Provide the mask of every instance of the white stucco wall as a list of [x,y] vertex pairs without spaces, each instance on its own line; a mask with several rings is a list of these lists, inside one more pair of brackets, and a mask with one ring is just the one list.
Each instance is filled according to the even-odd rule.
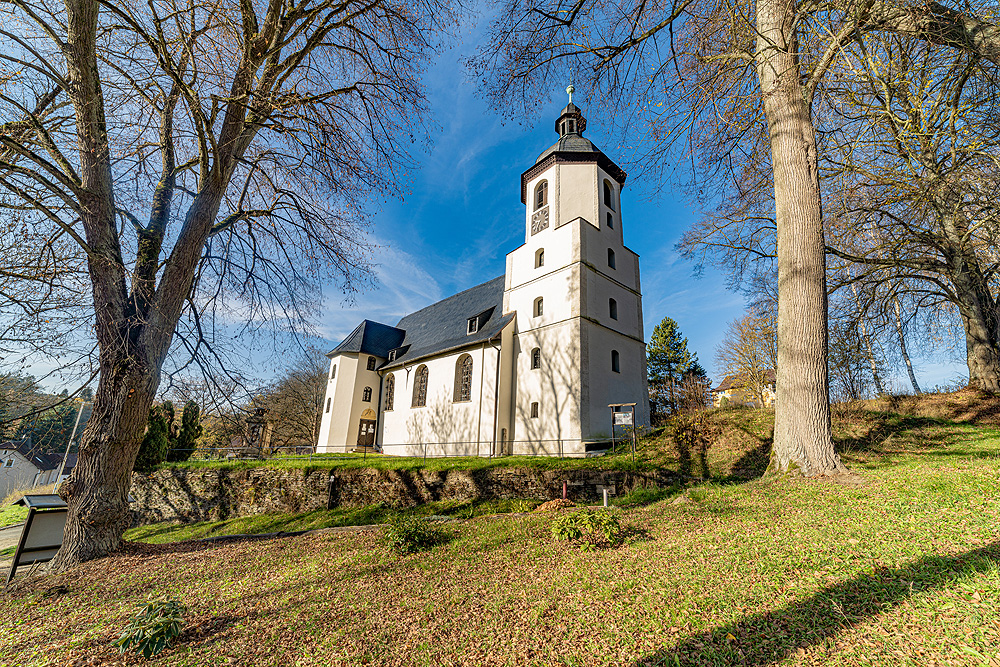
[[[383,384],[391,373],[396,378],[393,410],[383,410],[379,433],[380,443],[385,454],[420,456],[465,455],[490,455],[494,445],[494,423],[498,431],[503,426],[495,420],[497,403],[496,384],[498,351],[494,345],[481,343],[472,347],[416,362],[384,373]],[[455,401],[456,370],[460,357],[469,354],[473,360],[471,394],[471,401]],[[414,384],[417,370],[422,364],[428,368],[428,381],[426,406],[413,407]],[[383,408],[387,398],[383,390]]]
[[[17,490],[25,490],[35,485],[38,469],[17,452],[13,450],[0,450],[0,500]],[[8,467],[7,461],[12,461]]]
[[[377,407],[380,377],[377,372],[367,370],[368,354],[342,353],[331,358],[331,366],[337,365],[336,377],[330,379],[328,370],[327,390],[324,402],[324,410],[317,449],[321,453],[349,452],[357,446],[361,415],[367,408],[375,412]],[[363,394],[365,387],[372,387],[372,397],[370,402],[363,401]],[[376,368],[385,360],[376,357]],[[327,411],[327,401],[331,402]]]

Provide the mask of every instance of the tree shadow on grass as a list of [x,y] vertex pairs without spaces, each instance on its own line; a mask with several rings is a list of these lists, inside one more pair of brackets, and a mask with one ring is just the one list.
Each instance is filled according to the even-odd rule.
[[847,628],[883,613],[900,604],[915,592],[940,589],[962,574],[981,573],[994,569],[1000,556],[1000,542],[955,556],[925,556],[899,568],[882,568],[851,580],[829,586],[806,598],[774,611],[759,614],[694,635],[637,660],[632,667],[663,665],[680,667],[701,665],[759,667],[781,661],[798,649],[820,644]]

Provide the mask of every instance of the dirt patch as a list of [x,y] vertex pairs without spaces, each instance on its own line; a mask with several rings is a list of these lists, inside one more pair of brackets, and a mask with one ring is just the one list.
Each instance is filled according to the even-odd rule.
[[545,512],[556,511],[567,508],[576,506],[575,502],[565,499],[555,499],[544,503],[537,507],[535,511],[538,512]]

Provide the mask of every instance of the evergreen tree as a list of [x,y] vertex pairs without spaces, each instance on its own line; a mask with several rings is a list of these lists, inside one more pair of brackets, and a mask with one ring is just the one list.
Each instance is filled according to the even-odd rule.
[[150,410],[146,432],[140,445],[134,466],[134,471],[145,472],[153,472],[167,457],[169,445],[168,433],[169,429],[167,421],[159,407],[154,406]]
[[170,449],[166,460],[177,462],[189,460],[196,446],[196,442],[202,433],[202,427],[200,421],[200,409],[197,403],[189,400],[185,405],[182,413],[181,424],[175,437],[171,439]]
[[668,412],[673,413],[678,411],[677,391],[679,387],[686,377],[692,376],[705,378],[706,374],[695,353],[691,353],[687,348],[687,339],[683,337],[677,324],[672,318],[665,317],[654,329],[647,348],[647,369],[650,394],[654,401],[665,407]]

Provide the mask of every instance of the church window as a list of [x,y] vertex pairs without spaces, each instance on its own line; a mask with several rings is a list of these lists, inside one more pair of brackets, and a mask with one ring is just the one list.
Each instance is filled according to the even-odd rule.
[[416,371],[414,385],[413,394],[412,407],[425,407],[426,403],[428,382],[428,370],[425,365],[421,365]]
[[613,197],[613,189],[609,181],[605,180],[603,185],[604,203],[607,207],[613,211],[615,210],[614,202]]
[[372,388],[367,386],[363,390],[362,400],[365,402],[371,402],[372,396]]
[[329,413],[331,408],[332,401],[332,397],[327,399],[326,410],[327,413]]
[[479,327],[479,320],[478,315],[477,317],[469,318],[468,323],[467,330],[467,334],[473,334],[477,332]]
[[544,266],[544,249],[538,249],[535,254],[535,268],[539,268]]
[[385,391],[385,411],[393,411],[395,382],[394,374],[390,373],[386,378]]
[[618,350],[612,350],[611,355],[611,367],[612,371],[616,373],[620,373],[620,356]]
[[540,349],[536,347],[532,350],[531,355],[531,369],[540,369]]
[[534,301],[533,312],[533,317],[539,317],[543,315],[543,298],[539,297]]
[[547,205],[547,201],[548,185],[547,180],[543,180],[536,186],[535,191],[534,209],[537,210]]
[[367,360],[367,370],[374,371],[376,366],[376,360],[374,356],[369,356]]
[[606,215],[606,226],[611,229],[615,228],[614,227],[613,220],[613,214],[609,212]]
[[459,402],[471,401],[473,366],[473,361],[471,355],[465,354],[458,359],[456,366],[456,371],[454,401]]
[[609,301],[609,314],[611,319],[618,320],[618,310],[617,303],[615,299],[611,298]]
[[530,408],[530,414],[531,418],[538,418],[539,414],[539,402],[532,402]]
[[616,262],[614,250],[609,248],[608,251],[608,266],[613,269],[617,268],[616,267]]
[[335,379],[337,367],[334,363],[331,368],[330,378],[331,380]]

